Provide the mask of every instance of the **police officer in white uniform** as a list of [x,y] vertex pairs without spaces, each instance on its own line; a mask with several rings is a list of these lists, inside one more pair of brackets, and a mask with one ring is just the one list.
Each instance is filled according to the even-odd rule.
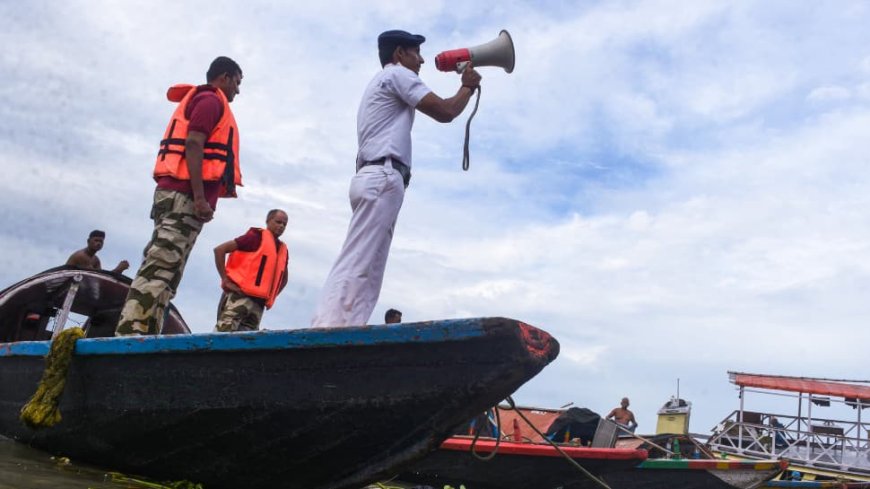
[[395,225],[411,175],[412,161],[411,131],[416,109],[444,124],[462,113],[482,79],[470,64],[461,75],[461,85],[456,94],[444,100],[431,91],[418,76],[423,61],[419,46],[425,41],[425,37],[398,30],[382,32],[378,38],[379,57],[383,68],[371,81],[364,92],[358,112],[358,151],[356,165],[357,172],[351,183],[349,195],[353,213],[345,242],[325,284],[311,326],[346,326],[366,324],[378,300]]

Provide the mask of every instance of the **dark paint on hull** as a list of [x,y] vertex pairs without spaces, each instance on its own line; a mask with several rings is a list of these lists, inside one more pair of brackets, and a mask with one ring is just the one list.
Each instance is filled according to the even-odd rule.
[[62,422],[55,427],[39,431],[28,430],[18,419],[18,411],[34,391],[43,370],[43,358],[19,351],[33,348],[20,342],[0,352],[0,434],[56,454],[157,479],[196,481],[211,489],[330,489],[357,488],[390,474],[394,469],[432,451],[455,428],[514,392],[557,356],[559,344],[546,333],[510,319],[487,318],[373,327],[317,329],[250,333],[79,340],[61,404]]

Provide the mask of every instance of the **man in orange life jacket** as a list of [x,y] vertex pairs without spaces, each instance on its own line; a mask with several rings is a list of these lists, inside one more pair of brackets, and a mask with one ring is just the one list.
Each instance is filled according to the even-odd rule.
[[218,197],[236,197],[235,187],[242,184],[238,160],[239,139],[238,128],[229,104],[239,92],[242,75],[240,66],[230,58],[218,57],[211,64],[206,75],[207,84],[196,87],[189,85],[174,85],[167,93],[167,98],[178,105],[168,125],[159,149],[153,174],[157,183],[151,215],[154,222],[154,230],[150,241],[145,248],[143,262],[132,283],[116,329],[116,336],[154,334],[161,332],[166,307],[178,288],[187,259],[204,224],[212,219]]
[[251,228],[246,234],[224,243],[214,248],[215,264],[221,279],[221,286],[224,291],[220,302],[217,321],[215,329],[220,332],[243,331],[257,331],[265,308],[270,309],[287,282],[288,251],[286,244],[279,240],[285,229],[288,221],[288,216],[283,210],[273,209],[267,214],[266,229]]

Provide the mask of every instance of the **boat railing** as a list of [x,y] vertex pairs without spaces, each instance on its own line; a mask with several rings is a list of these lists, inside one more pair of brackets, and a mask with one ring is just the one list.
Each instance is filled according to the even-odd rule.
[[870,474],[870,445],[866,436],[870,423],[857,423],[853,421],[796,417],[788,415],[735,410],[715,427],[708,443],[709,447],[717,452],[753,458],[787,458],[806,466],[866,474]]
[[[109,271],[84,269],[68,266],[61,266],[42,272],[0,291],[0,343],[10,343],[22,341],[45,341],[55,338],[65,329],[73,324],[82,327],[88,338],[112,337],[128,292],[131,278]],[[171,303],[166,310],[161,334],[189,334],[190,330],[175,307]]]

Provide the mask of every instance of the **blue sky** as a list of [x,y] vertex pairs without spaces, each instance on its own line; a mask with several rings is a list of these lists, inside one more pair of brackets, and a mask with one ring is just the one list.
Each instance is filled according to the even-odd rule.
[[232,56],[246,74],[233,108],[241,129],[241,159],[246,184],[236,201],[223,200],[197,243],[175,302],[196,332],[210,331],[220,291],[210,249],[262,223],[267,209],[281,206],[290,214],[291,284],[262,323],[269,330],[307,326],[319,291],[342,242],[350,213],[346,195],[355,155],[355,118],[361,92],[378,68],[375,40],[379,32],[397,27],[426,35],[422,78],[436,93],[449,97],[459,86],[457,75],[435,71],[433,57],[443,50],[486,42],[507,28],[517,47],[515,72],[483,67],[483,99],[472,126],[471,171],[460,170],[465,114],[447,126],[418,115],[414,133],[414,178],[401,212],[376,319],[389,307],[402,309],[406,321],[491,315],[515,317],[548,330],[563,344],[561,357],[515,396],[520,404],[558,406],[571,402],[605,413],[627,394],[645,432],[654,430],[656,409],[681,385],[681,395],[694,402],[692,431],[707,432],[738,404],[726,370],[842,378],[867,377],[866,345],[870,343],[870,234],[868,225],[870,137],[870,6],[865,2],[722,1],[572,2],[327,2],[262,2],[0,1],[0,96],[4,101],[0,129],[0,219],[0,280],[3,286],[64,261],[94,227],[109,233],[101,258],[107,267],[127,258],[135,267],[150,233],[151,171],[158,141],[173,108],[163,95],[171,83],[202,83],[208,63],[217,55]]

